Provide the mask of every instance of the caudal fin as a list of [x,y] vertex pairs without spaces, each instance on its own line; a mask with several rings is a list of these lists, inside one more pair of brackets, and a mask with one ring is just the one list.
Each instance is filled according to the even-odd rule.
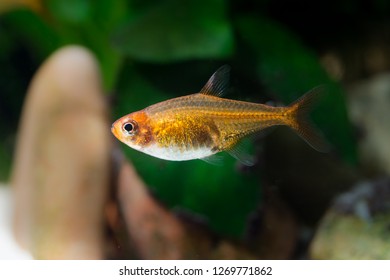
[[323,92],[323,86],[319,86],[311,90],[305,94],[300,98],[287,107],[291,109],[291,117],[289,125],[293,128],[296,133],[301,137],[311,146],[315,149],[320,152],[329,152],[330,146],[327,141],[323,138],[317,130],[312,124],[309,119],[309,114]]

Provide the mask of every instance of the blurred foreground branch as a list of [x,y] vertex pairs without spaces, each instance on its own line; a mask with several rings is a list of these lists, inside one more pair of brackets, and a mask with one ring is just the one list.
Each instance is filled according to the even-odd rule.
[[98,259],[103,257],[103,211],[107,196],[109,172],[110,139],[106,105],[103,99],[99,69],[96,61],[88,50],[78,47],[65,47],[54,54],[44,63],[35,76],[30,86],[24,106],[19,129],[11,184],[14,190],[15,200],[15,211],[14,228],[16,237],[19,243],[33,254],[34,258],[51,259]]

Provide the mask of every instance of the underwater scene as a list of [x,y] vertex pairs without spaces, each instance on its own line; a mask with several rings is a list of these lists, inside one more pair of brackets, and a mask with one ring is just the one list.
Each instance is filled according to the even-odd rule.
[[203,0],[95,0],[0,0],[0,249],[0,259],[304,259],[390,259],[390,2],[379,0],[369,1]]

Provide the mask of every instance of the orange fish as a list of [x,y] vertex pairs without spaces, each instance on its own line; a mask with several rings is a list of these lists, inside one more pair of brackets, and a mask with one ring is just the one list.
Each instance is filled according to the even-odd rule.
[[270,126],[284,125],[291,128],[316,150],[323,152],[328,151],[328,145],[309,124],[307,116],[320,91],[316,87],[288,106],[284,107],[275,107],[261,104],[225,99],[220,97],[227,88],[230,66],[222,66],[212,76],[199,93],[171,99],[150,106],[142,110],[127,115],[114,122],[111,129],[116,138],[132,148],[155,157],[166,160],[177,161],[200,159],[210,162],[214,162],[216,152],[226,151],[246,165],[254,165],[253,159],[241,152],[238,144],[243,138],[257,133]]

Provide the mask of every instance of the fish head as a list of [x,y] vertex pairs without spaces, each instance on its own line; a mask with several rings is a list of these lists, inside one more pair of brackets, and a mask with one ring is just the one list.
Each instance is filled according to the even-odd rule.
[[119,119],[112,124],[111,130],[116,138],[130,147],[137,150],[141,151],[152,143],[154,138],[152,134],[152,130],[150,126],[150,121],[148,115],[143,111],[139,111],[127,115]]

